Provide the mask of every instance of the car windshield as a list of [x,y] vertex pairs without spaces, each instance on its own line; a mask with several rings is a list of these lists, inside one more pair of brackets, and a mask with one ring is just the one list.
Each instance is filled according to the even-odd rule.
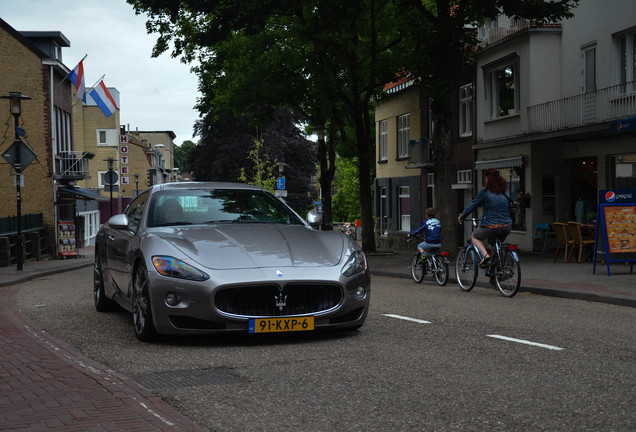
[[303,224],[299,217],[277,198],[271,194],[260,190],[240,189],[216,189],[212,190],[196,189],[181,189],[161,192],[154,196],[149,211],[149,227],[197,224],[249,223]]

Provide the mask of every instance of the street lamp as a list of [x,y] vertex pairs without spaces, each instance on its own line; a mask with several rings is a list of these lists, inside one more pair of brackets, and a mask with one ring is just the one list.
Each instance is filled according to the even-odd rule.
[[113,215],[113,183],[115,183],[113,178],[113,174],[114,164],[115,159],[111,157],[106,158],[108,165],[109,186],[110,194],[110,217],[114,216]]
[[135,197],[137,197],[139,193],[138,187],[139,179],[139,174],[135,173],[137,174],[134,174],[134,179],[136,187],[135,188]]
[[19,137],[19,118],[21,114],[21,100],[30,100],[31,98],[20,93],[22,92],[10,92],[9,95],[1,96],[0,97],[1,98],[10,100],[10,113],[14,116],[15,124],[15,141],[14,143],[17,147],[15,158],[16,182],[17,204],[17,244],[16,248],[17,254],[16,262],[18,271],[23,271],[23,261],[22,252],[23,248],[22,239],[21,210],[21,180],[22,176],[21,153],[22,142]]

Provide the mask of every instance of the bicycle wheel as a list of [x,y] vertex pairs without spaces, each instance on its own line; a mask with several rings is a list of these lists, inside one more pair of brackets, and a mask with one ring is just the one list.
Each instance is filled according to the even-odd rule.
[[434,255],[433,259],[437,268],[432,270],[436,282],[439,286],[443,286],[447,284],[449,277],[449,267],[447,262],[442,256],[438,255]]
[[411,262],[411,273],[413,280],[417,283],[421,283],[424,277],[424,269],[425,263],[420,261],[420,253],[414,255]]
[[502,296],[509,297],[513,297],[518,291],[521,279],[520,264],[515,258],[512,252],[505,248],[502,252],[502,262],[497,264],[495,270],[495,277],[496,285]]
[[475,253],[472,249],[464,248],[458,252],[455,268],[455,271],[457,282],[463,291],[470,291],[475,285],[478,272],[478,262]]

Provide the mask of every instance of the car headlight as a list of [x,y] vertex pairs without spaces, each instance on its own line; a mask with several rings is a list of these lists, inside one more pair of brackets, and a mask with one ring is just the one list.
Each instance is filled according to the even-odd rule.
[[201,281],[209,279],[209,275],[186,263],[173,257],[167,256],[153,256],[152,262],[157,272],[165,276],[197,281]]
[[347,262],[343,267],[341,271],[342,274],[347,277],[363,271],[367,268],[367,263],[365,255],[362,251],[355,251],[349,258]]

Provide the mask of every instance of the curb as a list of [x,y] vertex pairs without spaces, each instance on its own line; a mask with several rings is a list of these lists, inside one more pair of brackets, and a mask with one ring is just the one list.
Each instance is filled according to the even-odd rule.
[[[528,292],[533,294],[561,298],[580,300],[636,308],[636,299],[632,299],[606,296],[599,294],[587,293],[572,291],[566,291],[542,287],[525,286],[522,284],[519,289],[519,293],[524,292]],[[380,270],[370,270],[370,273],[373,275],[406,279],[411,279],[410,275],[406,274]],[[476,286],[483,288],[493,289],[490,285],[481,281],[477,281]],[[449,276],[448,284],[457,284],[456,278]]]
[[92,262],[87,262],[58,268],[40,271],[29,274],[18,276],[16,278],[9,281],[0,281],[0,287],[4,287],[18,284],[26,282],[47,276],[61,273],[75,270],[94,265]]

